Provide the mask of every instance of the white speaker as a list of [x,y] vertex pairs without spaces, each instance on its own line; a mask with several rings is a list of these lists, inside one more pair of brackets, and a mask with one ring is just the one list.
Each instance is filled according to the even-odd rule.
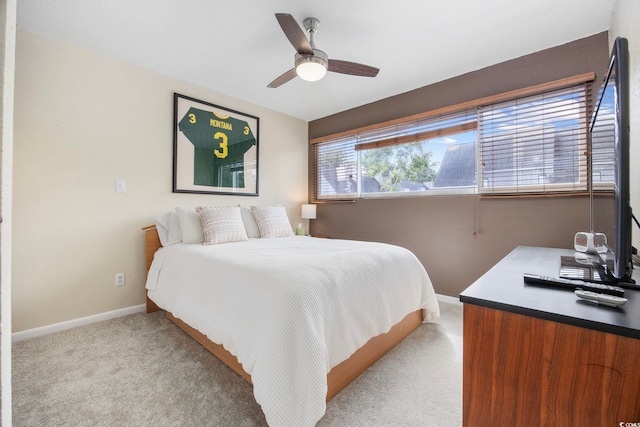
[[581,232],[577,232],[574,238],[574,246],[575,250],[579,252],[590,253],[594,254],[597,253],[606,253],[608,249],[607,248],[607,239],[605,234],[601,233]]

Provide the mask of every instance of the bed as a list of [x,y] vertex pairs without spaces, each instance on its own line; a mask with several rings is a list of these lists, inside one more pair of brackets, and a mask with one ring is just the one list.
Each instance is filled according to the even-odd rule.
[[146,226],[147,312],[166,310],[168,318],[249,382],[270,426],[314,426],[325,413],[326,403],[382,356],[424,322],[439,316],[437,299],[426,271],[410,251],[393,245],[289,235],[277,238],[254,238],[215,245],[178,243],[163,247],[158,234],[158,226]]

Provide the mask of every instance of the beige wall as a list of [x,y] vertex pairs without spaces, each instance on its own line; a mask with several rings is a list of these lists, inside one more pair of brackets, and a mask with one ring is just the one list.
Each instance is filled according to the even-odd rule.
[[12,223],[12,199],[13,141],[14,88],[16,12],[17,6],[16,0],[5,0],[0,3],[0,91],[2,95],[0,119],[1,138],[0,169],[0,217],[2,218],[0,240],[0,311],[1,315],[0,340],[0,386],[2,398],[0,420],[0,425],[11,425],[12,408],[11,369],[11,282],[12,270],[11,265],[12,253],[11,249]]
[[[640,27],[637,22],[640,15],[640,3],[636,0],[618,0],[609,33],[609,44],[611,48],[615,39],[618,36],[627,38],[629,43],[630,75],[630,114],[631,162],[630,166],[631,182],[631,200],[632,208],[636,217],[640,218]],[[640,230],[633,223],[633,242],[635,247],[640,249]]]
[[[428,196],[430,197],[365,200],[358,200],[353,203],[330,203],[319,205],[317,218],[311,225],[311,233],[340,238],[384,241],[412,249],[426,267],[439,294],[456,296],[500,259],[518,245],[558,247],[572,248],[574,233],[589,229],[589,197],[567,197],[500,199],[481,199],[476,196]],[[596,81],[600,82],[608,61],[608,45],[607,32],[489,67],[383,100],[311,122],[309,126],[309,137],[313,138],[410,115],[491,95],[592,71],[596,72]]]
[[[154,218],[177,205],[284,204],[294,225],[299,221],[300,204],[307,201],[307,123],[248,103],[75,47],[58,43],[31,33],[19,31],[17,40],[15,114],[13,273],[13,332],[142,304],[144,300],[144,252],[142,227],[152,223]],[[173,91],[260,117],[259,141],[260,149],[260,197],[181,194],[172,194]],[[126,272],[126,286],[114,287],[114,274]],[[115,179],[126,180],[126,193],[115,193]]]

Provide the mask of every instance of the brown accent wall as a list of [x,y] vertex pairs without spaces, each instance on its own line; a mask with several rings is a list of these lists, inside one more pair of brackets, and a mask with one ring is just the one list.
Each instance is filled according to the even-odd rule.
[[[312,234],[349,239],[387,242],[411,249],[425,266],[439,294],[456,296],[516,246],[521,245],[571,248],[575,232],[589,229],[589,197],[546,197],[507,199],[483,199],[473,195],[381,199],[362,199],[347,203],[327,203],[319,205],[316,220],[311,221],[310,228]],[[600,85],[609,55],[607,32],[599,34],[469,73],[308,123],[310,139],[389,120],[587,72],[596,71],[596,85]],[[313,150],[309,150],[309,164],[313,164]],[[311,169],[309,183],[314,184]]]

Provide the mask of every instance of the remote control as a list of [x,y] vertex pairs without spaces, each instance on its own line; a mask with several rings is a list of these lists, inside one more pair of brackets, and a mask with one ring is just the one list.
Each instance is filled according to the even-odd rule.
[[618,307],[625,304],[628,300],[625,298],[612,295],[605,294],[601,294],[594,292],[582,290],[579,289],[575,291],[576,296],[583,299],[595,302],[600,305],[603,305],[611,307]]
[[532,285],[546,286],[562,288],[574,290],[579,289],[604,294],[614,295],[620,297],[624,296],[624,289],[620,287],[598,283],[588,282],[580,280],[550,277],[524,273],[524,279],[525,283]]

